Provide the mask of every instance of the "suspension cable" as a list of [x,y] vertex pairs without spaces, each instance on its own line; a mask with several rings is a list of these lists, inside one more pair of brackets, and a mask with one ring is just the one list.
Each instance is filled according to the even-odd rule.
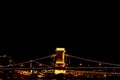
[[[13,66],[17,66],[18,65],[29,63],[30,61],[33,62],[44,59],[51,57],[51,55],[48,56],[47,56],[40,58],[36,59],[23,62],[15,64],[13,64]],[[4,67],[10,67],[8,66],[1,66]]]
[[67,54],[67,56],[68,56],[79,59],[91,62],[104,64],[115,66],[120,66],[120,64],[116,64],[110,63],[99,61],[89,59],[78,57]]

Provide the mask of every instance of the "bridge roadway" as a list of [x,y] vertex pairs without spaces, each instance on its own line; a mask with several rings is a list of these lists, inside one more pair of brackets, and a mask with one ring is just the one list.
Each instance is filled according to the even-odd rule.
[[73,70],[86,69],[90,69],[90,70],[94,69],[92,70],[97,69],[119,69],[120,71],[120,67],[65,67],[61,68],[53,67],[46,67],[42,68],[44,67],[34,68],[12,68],[8,67],[10,68],[4,67],[2,68],[1,66],[0,70],[43,70],[47,69],[45,70],[52,69],[56,69],[69,70]]

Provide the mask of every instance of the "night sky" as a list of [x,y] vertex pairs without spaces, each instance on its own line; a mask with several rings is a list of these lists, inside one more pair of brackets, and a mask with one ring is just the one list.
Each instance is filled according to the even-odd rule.
[[[0,55],[6,54],[13,57],[13,59],[19,62],[26,61],[31,59],[35,59],[53,54],[55,53],[55,48],[58,47],[63,47],[65,48],[67,52],[66,53],[76,56],[90,59],[102,61],[116,63],[120,63],[119,52],[120,54],[119,47],[116,46],[119,44],[117,40],[116,39],[116,43],[115,40],[109,40],[110,37],[105,38],[104,36],[102,37],[101,37],[97,35],[99,37],[95,37],[95,35],[89,34],[80,35],[77,33],[78,34],[73,33],[73,34],[69,32],[70,33],[65,34],[65,31],[64,34],[58,33],[59,34],[54,34],[55,33],[49,34],[41,34],[45,32],[43,32],[39,35],[38,33],[37,36],[34,32],[33,34],[31,32],[29,35],[25,34],[20,34],[19,36],[17,32],[17,38],[16,35],[9,36],[5,36],[8,38],[3,38],[0,43],[1,43],[0,51],[1,51]],[[30,35],[31,33],[32,35]],[[93,36],[90,36],[91,35]]]
[[83,9],[79,11],[78,9],[74,9],[70,8],[70,9],[66,8],[66,10],[61,9],[57,9],[57,11],[53,11],[55,10],[51,8],[42,9],[39,13],[39,10],[35,8],[35,9],[30,8],[30,9],[26,8],[22,9],[18,8],[16,9],[7,7],[7,8],[3,10],[2,15],[1,27],[0,32],[0,53],[1,55],[6,54],[13,57],[13,59],[21,61],[25,61],[27,60],[34,59],[49,55],[55,53],[55,48],[58,47],[62,47],[66,48],[67,53],[75,56],[79,56],[85,58],[103,61],[115,63],[120,63],[119,52],[120,54],[119,41],[120,41],[119,36],[119,29],[114,27],[117,27],[117,22],[116,15],[118,14],[113,14],[111,13],[111,9],[98,9],[89,8]]

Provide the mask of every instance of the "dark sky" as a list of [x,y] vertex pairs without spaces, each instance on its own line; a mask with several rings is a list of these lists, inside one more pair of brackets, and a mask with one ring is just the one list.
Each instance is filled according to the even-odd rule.
[[[19,8],[15,9],[14,7],[8,7],[5,9],[3,9],[1,21],[0,38],[0,49],[1,53],[0,54],[4,54],[5,53],[14,57],[15,58],[22,60],[27,59],[25,60],[33,59],[48,55],[54,53],[55,48],[58,47],[65,47],[68,53],[77,56],[99,60],[107,61],[109,62],[120,63],[119,52],[120,54],[119,43],[120,39],[119,38],[119,29],[114,27],[118,27],[117,23],[118,23],[115,9],[110,8],[110,9],[106,8],[107,9],[93,8],[87,7],[84,9],[69,8],[59,9],[48,8],[39,10],[35,8]],[[115,11],[113,12],[115,13],[111,13],[111,9]]]
[[[62,47],[66,48],[67,53],[72,55],[81,57],[90,59],[103,61],[115,63],[120,63],[119,53],[120,53],[118,45],[119,44],[117,40],[110,40],[110,37],[102,36],[101,38],[101,36],[97,34],[98,35],[87,34],[89,33],[82,35],[74,33],[68,33],[66,30],[63,35],[63,33],[62,33],[64,30],[60,33],[59,31],[61,30],[58,30],[59,33],[51,33],[47,34],[47,33],[51,31],[46,31],[46,34],[44,34],[45,32],[41,32],[41,34],[30,33],[28,36],[27,33],[22,34],[18,34],[18,33],[11,36],[9,34],[4,38],[2,37],[0,50],[1,52],[0,54],[2,55],[5,53],[10,56],[11,56],[15,59],[17,59],[20,61],[24,61],[32,59],[34,59],[50,55],[51,54],[55,53],[55,48],[58,47]],[[58,31],[53,31],[56,32]],[[65,32],[67,33],[66,35]],[[113,38],[112,35],[111,37]],[[79,31],[78,33],[80,33]]]

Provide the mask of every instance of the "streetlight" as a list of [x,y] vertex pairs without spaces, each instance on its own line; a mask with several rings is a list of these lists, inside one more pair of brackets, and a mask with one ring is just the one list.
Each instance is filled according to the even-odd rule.
[[24,65],[25,64],[20,64],[20,67],[23,67]]
[[78,64],[81,66],[79,67],[82,67],[82,63]]
[[99,67],[101,67],[101,65],[103,64],[99,63]]

